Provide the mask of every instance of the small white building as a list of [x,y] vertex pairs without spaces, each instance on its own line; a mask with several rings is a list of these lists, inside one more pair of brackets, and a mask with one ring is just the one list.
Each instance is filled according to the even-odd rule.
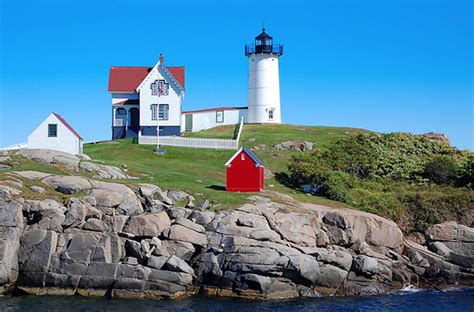
[[61,115],[53,112],[44,120],[41,123],[28,137],[28,143],[27,145],[29,149],[46,149],[57,150],[77,155],[83,153],[83,139],[66,121]]
[[181,127],[181,132],[190,131],[199,131],[212,128],[217,126],[228,125],[235,125],[239,123],[243,117],[244,123],[247,119],[247,107],[219,107],[215,108],[205,109],[200,110],[186,111],[182,112]]

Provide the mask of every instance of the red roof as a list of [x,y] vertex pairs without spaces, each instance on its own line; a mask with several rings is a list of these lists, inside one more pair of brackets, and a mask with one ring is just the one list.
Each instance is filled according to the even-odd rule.
[[[108,92],[134,92],[139,85],[145,78],[152,69],[153,67],[142,67],[126,66],[114,66],[110,68],[109,79]],[[171,73],[181,86],[184,90],[185,84],[185,70],[184,66],[175,67],[167,66],[168,71]]]
[[247,109],[247,107],[219,107],[215,108],[206,109],[187,111],[183,111],[182,114],[198,113],[205,112],[217,111],[224,110],[232,110]]
[[75,135],[81,140],[83,140],[83,139],[72,127],[62,116],[58,114],[53,112],[53,113],[64,125],[65,126]]

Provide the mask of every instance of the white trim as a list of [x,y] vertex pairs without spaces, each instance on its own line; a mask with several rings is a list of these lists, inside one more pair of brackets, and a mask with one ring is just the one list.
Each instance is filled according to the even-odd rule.
[[183,95],[184,91],[184,89],[183,88],[177,80],[166,67],[166,66],[160,64],[160,61],[158,61],[158,62],[152,69],[148,74],[138,86],[135,90],[136,93],[139,93],[139,91],[147,80],[150,75],[152,75],[155,70],[159,73],[159,69],[161,69],[168,75],[170,80],[176,85]]
[[231,163],[238,155],[243,149],[243,147],[241,147],[230,159],[226,162],[225,167],[230,167],[231,165]]

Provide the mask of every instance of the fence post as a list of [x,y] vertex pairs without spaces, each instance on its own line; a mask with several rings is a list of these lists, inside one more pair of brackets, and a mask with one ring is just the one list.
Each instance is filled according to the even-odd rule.
[[242,116],[241,119],[238,133],[235,144],[235,149],[238,149],[239,148],[239,144],[240,138],[243,128],[243,122],[244,118]]

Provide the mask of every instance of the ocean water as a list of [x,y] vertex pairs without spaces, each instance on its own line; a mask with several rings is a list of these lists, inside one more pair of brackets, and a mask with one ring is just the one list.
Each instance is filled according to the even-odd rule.
[[0,297],[0,311],[132,311],[136,312],[155,311],[248,311],[256,312],[261,311],[372,311],[441,311],[445,312],[454,311],[474,311],[474,289],[466,289],[464,290],[441,291],[425,290],[421,291],[415,290],[405,291],[390,295],[359,297],[338,297],[284,300],[260,300],[256,301],[240,299],[208,297],[200,296],[178,300],[126,300],[99,298],[42,296]]

